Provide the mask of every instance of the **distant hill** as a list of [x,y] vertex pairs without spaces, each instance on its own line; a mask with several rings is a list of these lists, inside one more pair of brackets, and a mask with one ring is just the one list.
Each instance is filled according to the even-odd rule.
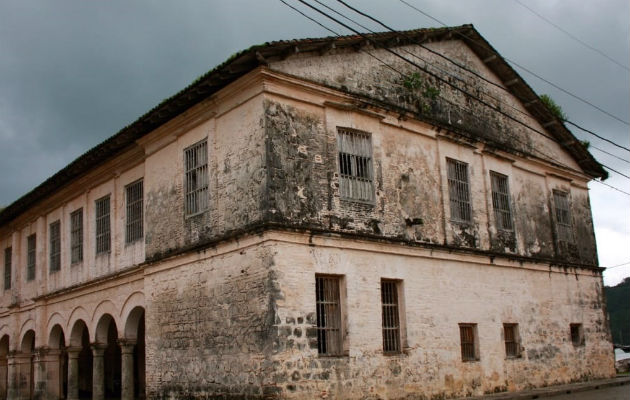
[[608,312],[610,317],[610,326],[613,339],[613,343],[617,344],[630,345],[630,277],[627,277],[618,285],[611,287],[605,286],[605,292]]

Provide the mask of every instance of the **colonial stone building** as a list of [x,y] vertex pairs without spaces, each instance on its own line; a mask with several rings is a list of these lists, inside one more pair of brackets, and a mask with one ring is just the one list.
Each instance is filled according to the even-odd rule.
[[474,28],[468,25],[452,28],[275,42],[253,47],[234,56],[81,157],[0,212],[0,261],[4,271],[0,308],[0,397],[5,398],[265,398],[442,398],[513,390],[613,376],[614,368],[586,182],[607,175],[598,162]]

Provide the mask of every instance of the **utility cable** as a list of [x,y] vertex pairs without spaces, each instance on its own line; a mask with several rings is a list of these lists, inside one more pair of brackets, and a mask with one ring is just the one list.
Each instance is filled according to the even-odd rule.
[[630,265],[630,262],[625,262],[627,263],[618,264],[613,266],[607,267],[604,268],[608,269],[606,270],[619,267],[627,265]]
[[518,0],[513,0],[518,4],[529,11],[533,14],[557,29],[575,41],[579,43],[585,47],[599,54],[615,64],[623,68],[628,71],[630,71],[629,67],[619,62],[597,48],[588,44],[569,32],[553,22],[525,4]]
[[[473,74],[477,77],[488,83],[506,91],[512,95],[514,94],[504,87],[493,82],[481,75],[446,56],[425,46],[418,42],[419,46],[443,58],[449,62],[466,71]],[[413,42],[413,38],[409,37],[405,32],[398,31],[387,25],[378,19],[348,4],[342,0],[337,0],[337,1],[353,11],[375,22],[392,32],[400,34],[409,40]],[[567,119],[561,118],[562,121],[570,124],[583,131],[588,133],[613,145],[630,152],[630,148],[622,146],[592,131],[582,127],[575,123]],[[530,116],[526,113],[506,103],[510,107],[524,114]],[[491,98],[504,104],[501,100],[494,97],[486,93]],[[365,27],[357,23],[357,24],[365,29]],[[375,33],[375,32],[368,29],[371,33]],[[518,98],[523,102],[525,99]],[[315,0],[318,4],[319,0]]]
[[[302,0],[297,0],[301,3],[305,5],[330,19],[349,30],[354,32],[374,45],[378,44],[373,41],[373,40],[339,21],[333,17]],[[572,168],[564,164],[555,162],[553,157],[547,155],[539,150],[534,149],[544,156],[542,159],[546,161],[563,167],[572,170]],[[466,109],[443,98],[446,101],[450,104],[467,112],[472,116],[478,118],[472,111]],[[625,192],[613,186],[598,180],[595,181],[627,195],[630,195],[630,193]],[[383,48],[398,57],[402,58],[406,61],[415,65],[419,68],[424,71],[421,67],[415,64],[396,53],[386,48]],[[376,57],[374,57],[382,63],[403,76],[407,76]],[[293,7],[289,5],[284,1],[280,0],[284,4],[289,6],[293,9],[297,11],[302,15],[306,16],[309,20],[313,19]],[[524,144],[527,144],[516,137],[512,136],[512,138]],[[321,26],[325,26],[318,22],[317,22]],[[327,30],[335,32],[327,28]],[[525,125],[531,129],[535,129],[530,127]],[[441,78],[436,76],[436,78]]]
[[[604,114],[626,125],[630,126],[630,122],[627,121],[605,110],[589,101],[578,96],[559,86],[529,69],[506,57],[502,58],[524,71],[555,88],[572,97],[579,101],[592,107]],[[443,22],[435,18],[404,0],[398,0],[401,2],[411,8],[446,27],[448,26]],[[460,32],[455,32],[456,34],[469,40],[489,50],[495,52],[493,50],[483,43],[481,43],[466,35]]]

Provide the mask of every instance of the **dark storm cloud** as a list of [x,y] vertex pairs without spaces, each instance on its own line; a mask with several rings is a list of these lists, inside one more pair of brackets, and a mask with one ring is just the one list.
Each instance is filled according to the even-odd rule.
[[[236,52],[255,44],[271,40],[326,36],[331,34],[274,0],[201,1],[114,1],[90,2],[78,0],[5,0],[0,3],[0,193],[0,206],[9,204],[87,150],[105,139]],[[630,120],[630,77],[627,71],[579,44],[543,21],[512,0],[406,0],[449,25],[471,23],[503,55],[625,120]],[[630,3],[626,0],[592,1],[570,0],[520,0],[583,40],[627,65],[630,59],[629,28]],[[570,119],[629,147],[628,126],[608,117],[517,68],[518,73],[539,93],[548,93],[563,107]],[[628,198],[594,182],[591,192],[596,226],[601,226],[616,234],[630,238],[627,225]],[[436,22],[410,9],[399,1],[347,0],[398,29],[439,26]],[[628,154],[573,128],[578,137],[628,159]],[[630,175],[630,165],[593,150],[599,160]],[[630,192],[629,180],[615,176],[610,182]],[[620,262],[630,260],[628,250],[613,252]],[[599,253],[603,264],[616,262],[601,248]],[[344,34],[348,31],[317,16],[325,24]],[[350,11],[332,0],[325,1],[350,16]],[[353,15],[374,30],[383,31],[382,27]],[[304,10],[295,0],[287,1]]]

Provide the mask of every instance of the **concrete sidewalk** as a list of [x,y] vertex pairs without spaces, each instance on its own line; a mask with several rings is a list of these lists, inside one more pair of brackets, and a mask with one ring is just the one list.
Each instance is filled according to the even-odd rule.
[[480,400],[484,399],[491,400],[532,399],[554,396],[571,393],[581,392],[615,386],[630,385],[630,376],[615,377],[617,378],[584,382],[553,386],[509,393],[499,393],[475,397],[462,397],[455,400]]

